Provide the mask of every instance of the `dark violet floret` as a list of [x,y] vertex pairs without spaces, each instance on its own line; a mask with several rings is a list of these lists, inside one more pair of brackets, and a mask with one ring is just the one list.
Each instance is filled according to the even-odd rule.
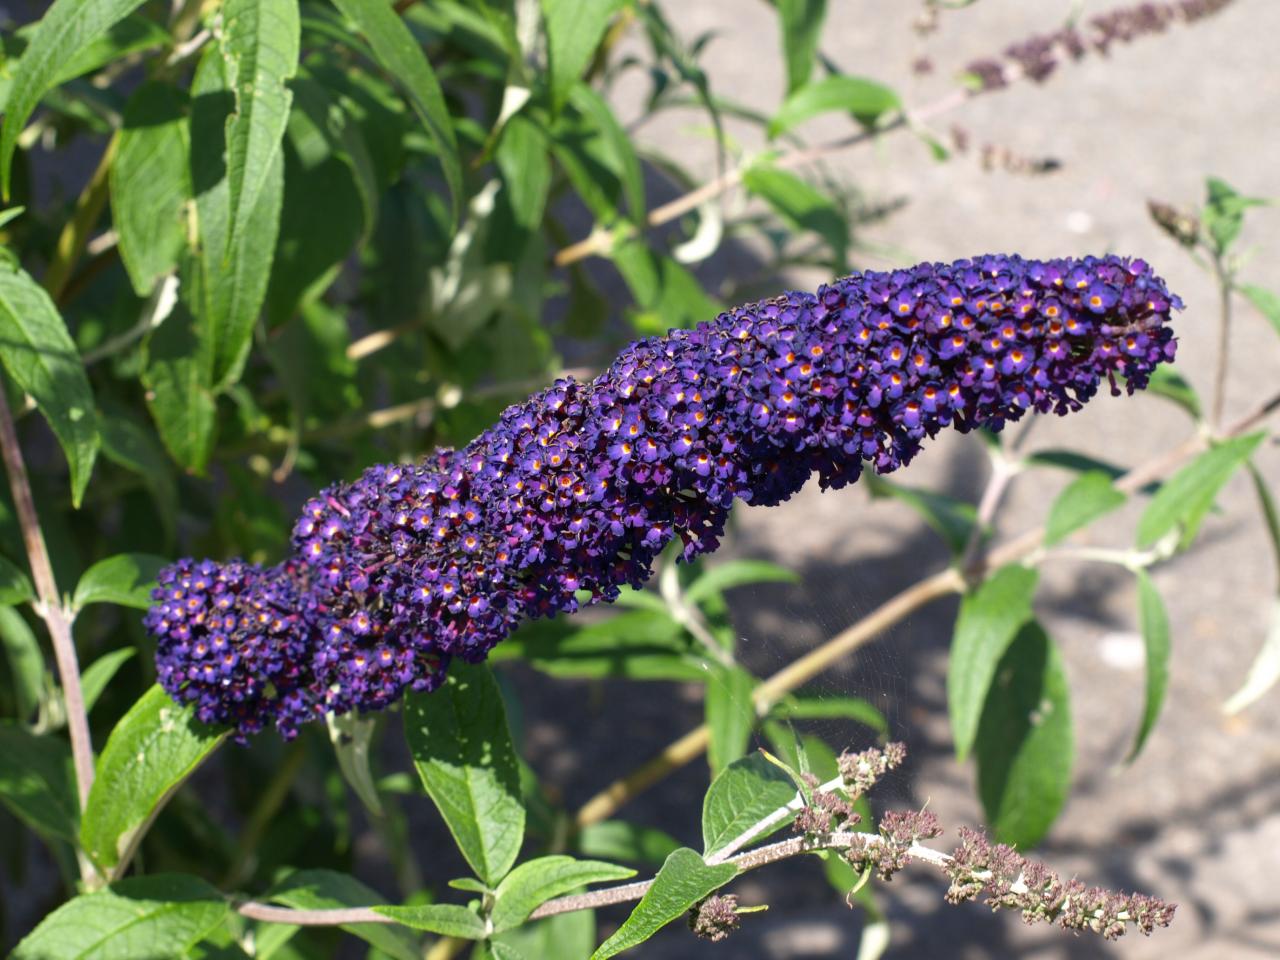
[[504,412],[498,423],[461,450],[442,450],[419,464],[371,467],[355,482],[331,486],[306,505],[295,527],[291,560],[269,571],[243,564],[182,561],[165,570],[146,624],[157,638],[161,682],[176,698],[198,703],[203,718],[231,724],[245,735],[274,720],[287,737],[301,722],[327,712],[382,709],[408,689],[429,690],[441,681],[451,656],[477,663],[523,620],[577,609],[580,602],[612,601],[624,584],[642,585],[661,549],[678,537],[686,560],[715,549],[734,500],[772,506],[792,496],[815,472],[824,490],[854,482],[866,463],[881,474],[899,468],[942,428],[999,430],[1028,411],[1066,413],[1079,409],[1106,379],[1114,393],[1143,387],[1155,366],[1173,358],[1176,343],[1166,322],[1181,303],[1143,261],[1112,257],[1036,262],[1007,255],[846,277],[811,294],[793,293],[728,311],[713,321],[634,343],[589,384],[565,379]]

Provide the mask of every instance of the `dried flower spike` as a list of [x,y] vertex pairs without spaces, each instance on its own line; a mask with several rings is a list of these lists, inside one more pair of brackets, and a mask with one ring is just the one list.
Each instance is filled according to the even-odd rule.
[[165,570],[145,623],[157,641],[158,676],[174,698],[195,703],[202,720],[233,725],[242,737],[273,721],[285,736],[323,713],[382,709],[408,690],[429,690],[440,682],[451,656],[477,663],[523,621],[615,599],[623,585],[642,585],[661,549],[678,537],[686,560],[715,549],[734,501],[773,506],[795,494],[815,472],[824,490],[854,482],[865,465],[884,474],[912,461],[925,440],[945,428],[998,430],[1031,411],[1065,414],[1080,408],[1106,380],[1114,393],[1142,388],[1154,367],[1173,358],[1176,344],[1166,321],[1181,304],[1143,261],[1117,257],[1029,261],[1013,255],[988,257],[845,277],[811,294],[793,293],[728,311],[710,323],[633,343],[599,378],[584,384],[567,378],[514,407],[464,449],[440,451],[420,464],[370,467],[357,482],[333,485],[307,504],[294,530],[292,558],[275,568],[182,561]]

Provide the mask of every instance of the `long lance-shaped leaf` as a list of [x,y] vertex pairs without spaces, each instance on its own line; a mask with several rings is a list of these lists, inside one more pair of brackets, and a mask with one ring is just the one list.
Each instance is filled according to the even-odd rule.
[[5,110],[3,126],[0,130],[0,185],[7,200],[10,192],[12,157],[22,129],[41,98],[56,84],[67,62],[141,5],[143,0],[55,0],[39,23],[26,50],[18,62]]

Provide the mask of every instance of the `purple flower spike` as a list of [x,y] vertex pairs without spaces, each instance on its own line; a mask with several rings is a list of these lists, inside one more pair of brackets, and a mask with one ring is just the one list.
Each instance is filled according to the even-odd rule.
[[[499,422],[462,450],[442,450],[417,465],[374,466],[354,483],[331,486],[307,504],[295,528],[291,561],[268,572],[245,564],[182,561],[165,570],[146,624],[157,639],[160,680],[175,698],[198,703],[201,718],[234,725],[243,736],[274,720],[285,736],[324,712],[381,709],[410,689],[429,690],[440,683],[451,656],[477,663],[522,621],[616,599],[623,584],[642,585],[662,547],[678,537],[686,560],[716,549],[733,501],[771,506],[789,498],[816,472],[824,490],[856,481],[866,461],[879,474],[904,466],[942,428],[998,430],[1030,410],[1063,414],[1079,409],[1106,379],[1113,393],[1141,388],[1156,365],[1173,359],[1176,343],[1166,323],[1181,303],[1143,261],[1113,257],[1033,262],[1014,256],[989,257],[846,277],[811,294],[793,293],[728,311],[712,322],[631,344],[602,376],[586,384],[565,379],[504,412]],[[215,644],[231,657],[224,669],[207,661]]]

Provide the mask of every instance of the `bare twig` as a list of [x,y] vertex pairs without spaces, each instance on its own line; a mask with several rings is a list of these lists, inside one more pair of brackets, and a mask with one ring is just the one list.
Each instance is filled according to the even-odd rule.
[[30,483],[2,381],[0,384],[0,446],[37,594],[36,611],[45,623],[51,639],[64,699],[81,810],[85,808],[94,777],[94,759],[70,617],[63,605],[54,576],[33,497]]

